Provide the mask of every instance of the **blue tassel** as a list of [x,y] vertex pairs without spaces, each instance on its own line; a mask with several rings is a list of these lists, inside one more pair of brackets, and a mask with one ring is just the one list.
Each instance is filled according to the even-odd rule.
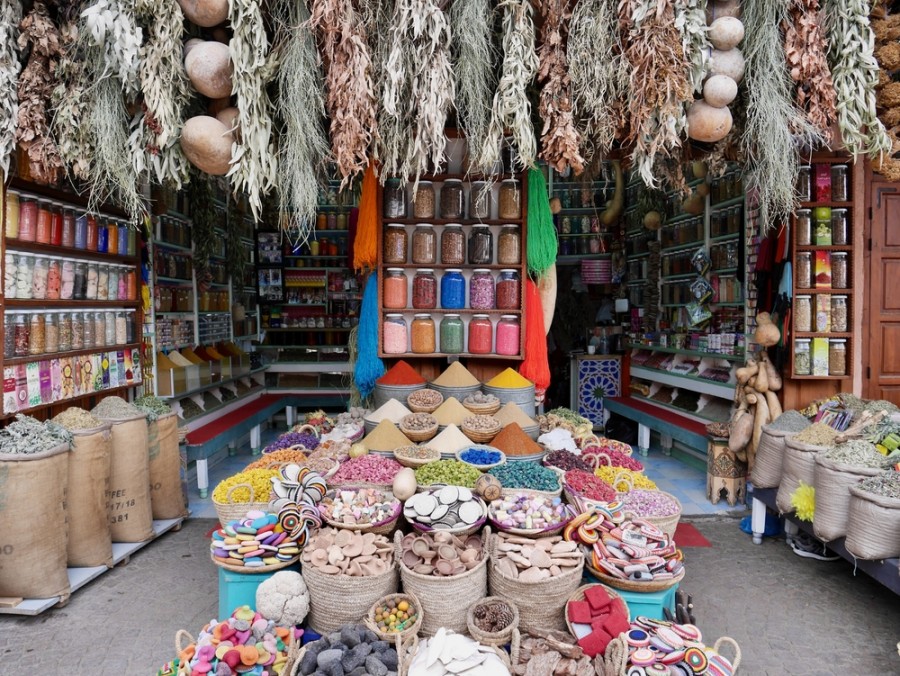
[[379,322],[377,302],[377,275],[374,271],[369,276],[365,286],[361,305],[358,335],[358,351],[354,374],[355,383],[357,388],[364,399],[370,395],[374,388],[377,380],[386,372],[382,361],[378,356],[378,349],[379,337],[378,332]]

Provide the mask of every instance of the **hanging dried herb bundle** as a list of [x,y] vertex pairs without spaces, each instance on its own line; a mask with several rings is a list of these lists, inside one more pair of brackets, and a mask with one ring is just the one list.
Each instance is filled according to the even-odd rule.
[[837,117],[835,93],[831,72],[827,61],[823,22],[818,0],[790,0],[787,20],[784,26],[784,36],[786,60],[790,75],[795,84],[796,105],[804,112],[808,120],[828,144],[832,139],[831,127]]
[[192,223],[191,234],[193,245],[193,253],[192,258],[195,277],[199,286],[205,288],[213,279],[209,268],[210,258],[213,254],[216,240],[215,225],[218,219],[218,215],[214,202],[214,195],[212,177],[196,169],[190,169],[190,181],[186,186],[187,200],[191,207],[191,219]]
[[246,244],[242,239],[244,216],[239,201],[232,196],[228,196],[227,203],[226,230],[227,235],[226,248],[226,266],[231,279],[232,292],[234,296],[241,294],[245,283],[245,273],[248,262],[245,254],[247,250]]
[[19,79],[17,91],[18,101],[16,140],[28,157],[29,171],[34,180],[39,183],[54,184],[59,180],[63,167],[59,151],[50,131],[48,105],[56,83],[55,72],[61,53],[61,36],[49,17],[44,3],[36,2],[32,11],[22,20],[17,43],[20,50],[28,53],[28,61]]
[[566,44],[571,14],[562,0],[538,0],[538,7],[543,20],[541,30],[541,45],[538,52],[539,62],[538,79],[543,85],[540,94],[539,109],[543,124],[540,157],[561,173],[570,167],[577,174],[583,173],[584,160],[579,151],[580,137],[575,127],[571,94],[571,84],[567,65]]
[[707,0],[677,0],[675,9],[676,15],[676,22],[681,28],[683,39],[683,48],[685,56],[690,64],[689,79],[694,92],[698,93],[702,92],[704,81],[708,73],[711,47],[708,37],[706,18]]
[[140,50],[140,87],[143,98],[142,109],[133,120],[130,140],[135,173],[141,175],[152,169],[152,176],[158,183],[170,183],[179,189],[187,175],[188,164],[178,141],[190,92],[189,82],[183,66],[183,50],[181,44],[184,16],[177,2],[159,2],[155,0],[136,0],[134,4],[136,14],[144,28],[146,39]]
[[317,35],[325,70],[326,99],[325,105],[330,121],[331,142],[334,158],[344,186],[356,175],[364,170],[368,163],[368,150],[376,127],[375,98],[372,79],[372,66],[362,18],[356,11],[351,0],[312,0],[310,25]]
[[874,55],[874,35],[868,17],[870,3],[866,0],[826,0],[823,4],[827,19],[828,59],[832,74],[836,98],[838,124],[845,147],[854,157],[865,154],[874,159],[891,151],[891,140],[877,115],[875,89],[879,82],[878,65]]
[[619,5],[619,22],[624,44],[624,56],[630,67],[629,77],[630,81],[626,113],[630,132],[627,141],[634,144],[632,155],[633,164],[646,185],[652,187],[657,186],[653,171],[657,156],[664,158],[673,157],[681,145],[687,122],[685,106],[692,101],[692,86],[688,76],[692,66],[684,51],[682,34],[675,21],[674,1],[670,0],[622,0]]
[[20,0],[0,0],[0,180],[6,180],[10,164],[10,158],[15,148],[15,136],[17,123],[18,105],[17,83],[20,67],[18,46],[17,42],[19,25],[23,16]]
[[748,178],[748,191],[758,189],[761,222],[773,227],[780,218],[787,217],[797,206],[795,182],[799,167],[798,148],[811,149],[821,144],[821,138],[794,102],[792,85],[785,60],[785,54],[779,29],[787,15],[787,0],[746,3],[743,7],[743,19],[746,29],[743,47],[747,65],[746,74],[747,108],[743,139],[743,145],[751,166]]
[[[465,133],[473,162],[477,164],[476,151],[484,146],[491,117],[492,95],[496,88],[497,79],[494,70],[497,54],[493,41],[493,14],[490,0],[457,0],[451,4],[450,14],[457,110],[459,125]],[[488,174],[491,168],[475,167],[475,171]]]
[[504,130],[508,130],[517,151],[517,161],[521,168],[528,168],[534,164],[537,150],[531,119],[531,106],[527,92],[539,65],[535,49],[535,31],[532,8],[529,0],[502,0],[497,6],[503,11],[502,26],[502,41],[503,55],[500,80],[492,104],[491,121],[485,142],[479,153],[478,166],[493,168],[499,163]]
[[279,168],[277,185],[281,212],[283,216],[282,226],[286,228],[288,237],[299,243],[305,242],[315,223],[317,209],[320,172],[330,150],[324,128],[324,113],[323,82],[320,59],[308,24],[309,12],[304,2],[292,3],[288,2],[280,18],[282,38],[276,104],[282,123],[279,140]]
[[879,5],[872,8],[871,23],[875,39],[875,55],[880,67],[877,99],[878,115],[885,127],[893,145],[893,153],[889,156],[885,155],[876,162],[876,171],[890,181],[900,181],[900,159],[896,156],[900,148],[900,84],[893,82],[893,72],[900,68],[900,14],[888,15],[888,8]]
[[736,99],[730,105],[734,122],[732,128],[726,137],[716,143],[710,153],[705,157],[704,161],[707,166],[709,179],[719,178],[726,173],[729,168],[729,163],[736,163],[744,166],[748,164],[741,137],[745,126],[746,112],[746,98],[744,94],[744,88],[740,88]]
[[622,48],[619,35],[615,0],[579,0],[574,11],[567,45],[574,111],[582,142],[581,153],[589,162],[594,158],[601,160],[609,153],[617,133],[624,125],[624,110],[628,79],[626,65],[622,57]]
[[78,25],[76,20],[64,23],[60,28],[63,48],[57,71],[57,84],[53,91],[51,100],[54,113],[51,123],[51,128],[58,144],[60,154],[67,169],[74,177],[87,181],[90,175],[90,160],[94,154],[88,122],[90,103],[86,94],[86,89],[89,85],[85,72],[85,64],[77,43]]

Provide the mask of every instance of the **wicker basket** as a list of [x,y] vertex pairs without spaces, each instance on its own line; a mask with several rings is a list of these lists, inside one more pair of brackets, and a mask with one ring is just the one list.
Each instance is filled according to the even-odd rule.
[[[602,658],[597,656],[595,663],[597,676],[628,676],[629,671],[628,664],[630,649],[623,634],[611,640]],[[735,655],[731,662],[733,669],[731,673],[736,674],[741,663],[742,654],[738,643],[730,637],[721,637],[715,643],[712,650],[721,654],[722,645],[730,645],[734,650]]]
[[[470,636],[483,645],[488,645],[499,647],[510,643],[518,636],[519,614],[516,604],[509,600],[498,597],[490,596],[477,601],[469,607],[467,614],[467,627]],[[474,617],[475,610],[480,606],[492,602],[500,602],[508,606],[513,614],[513,618],[509,625],[499,632],[486,632],[482,630],[475,624]]]
[[829,450],[827,447],[812,445],[797,441],[795,437],[790,437],[785,439],[785,447],[782,478],[776,496],[776,504],[780,512],[787,513],[795,511],[790,498],[801,482],[810,486],[814,486],[815,464],[815,458],[818,453]]
[[243,574],[257,574],[270,573],[290,567],[297,563],[300,559],[299,555],[290,560],[260,567],[249,567],[226,564],[217,560],[211,553],[210,557],[213,563],[218,567],[231,572]]
[[609,511],[609,503],[604,501],[593,500],[585,497],[575,492],[566,484],[563,490],[563,497],[567,503],[577,508],[580,512],[593,511]]
[[431,452],[431,456],[423,459],[407,457],[396,452],[410,447],[402,447],[399,449],[395,449],[392,454],[394,459],[403,466],[416,469],[430,463],[441,459],[441,453],[435,449],[426,447]]
[[[491,509],[489,504],[488,509],[488,519],[495,530],[513,535],[531,538],[537,538],[555,535],[561,532],[570,521],[573,518],[571,514],[563,521],[543,529],[524,529],[504,526],[493,518]],[[516,494],[525,494],[531,496],[536,496],[547,497],[545,493],[538,491],[523,489],[503,489],[500,494],[504,497],[512,496]]]
[[453,535],[460,536],[465,536],[472,535],[478,532],[487,520],[487,508],[483,501],[479,498],[483,508],[483,515],[479,520],[472,524],[467,526],[458,526],[453,529],[435,529],[428,524],[424,524],[414,520],[407,521],[413,529],[419,532],[428,533],[434,532],[437,530]]
[[[417,597],[409,592],[401,592],[385,596],[372,604],[363,622],[372,631],[381,639],[390,642],[395,642],[397,637],[404,641],[413,636],[417,635],[422,624],[424,615],[421,604]],[[405,600],[418,610],[415,622],[400,632],[384,632],[380,630],[375,619],[376,608],[384,605],[393,600],[399,602]]]
[[320,572],[315,566],[308,565],[303,567],[303,576],[309,590],[310,602],[310,610],[307,619],[308,625],[317,633],[324,635],[336,630],[345,624],[357,624],[366,614],[372,605],[382,598],[399,591],[398,565],[395,559],[388,571],[378,576],[362,576],[332,575]]
[[400,423],[398,427],[403,434],[412,441],[417,442],[423,442],[432,439],[438,432],[438,424],[436,419],[433,419],[433,424],[428,428],[424,430],[411,430],[404,425],[405,417]]
[[[421,600],[420,608],[423,615],[423,622],[419,632],[423,635],[432,636],[442,627],[460,633],[465,633],[467,629],[467,613],[470,606],[487,595],[487,566],[489,557],[486,548],[481,561],[474,567],[461,574],[452,576],[434,576],[417,573],[409,568],[402,562],[401,549],[402,534],[398,531],[394,536],[396,557],[399,562],[400,574],[404,591],[411,593]],[[490,527],[485,528],[485,541],[490,539]]]
[[493,403],[466,403],[466,401],[461,402],[465,408],[474,414],[479,415],[492,415],[496,413],[500,410],[501,406],[499,399]]
[[488,431],[474,429],[466,424],[467,417],[463,422],[460,428],[464,435],[476,443],[488,443],[501,432],[502,426],[499,421],[495,421],[496,425]]
[[618,578],[609,575],[596,569],[588,563],[586,566],[591,575],[607,585],[623,591],[636,592],[656,592],[666,590],[681,582],[685,575],[684,569],[672,578],[664,580],[654,580],[642,582]]
[[[416,656],[419,646],[419,642],[418,637],[412,637],[411,641],[407,642],[403,648],[403,656],[399,659],[400,669],[398,673],[404,676],[408,676],[409,668]],[[490,645],[492,652],[498,656],[508,671],[513,674],[513,664],[517,658],[519,649],[518,640],[514,640],[512,648],[512,657],[503,649],[497,646]],[[516,639],[518,639],[518,632],[516,632]]]
[[655,491],[666,496],[675,502],[678,506],[678,510],[676,514],[668,516],[644,516],[629,511],[626,497],[625,506],[623,510],[626,514],[631,513],[635,517],[652,524],[668,535],[670,539],[674,540],[675,532],[683,510],[681,503],[674,495],[663,491]]
[[[319,504],[319,511],[323,521],[334,528],[354,531],[362,533],[372,533],[382,535],[387,535],[391,533],[397,525],[403,507],[402,502],[398,500],[390,516],[383,520],[378,522],[365,524],[349,524],[334,520],[328,517],[324,512]],[[372,488],[372,486],[361,485],[343,486],[335,487],[331,490],[357,490],[363,488]],[[381,489],[383,495],[388,497],[393,498],[393,494],[390,489]]]
[[602,587],[612,599],[619,599],[624,607],[627,616],[630,621],[631,617],[629,608],[625,599],[612,588],[604,584],[598,583],[590,583],[580,587],[571,595],[566,604],[565,609],[565,617],[567,627],[572,636],[576,635],[573,625],[569,619],[568,610],[569,603],[581,601],[585,600],[585,592],[590,589],[596,587]]
[[[407,401],[407,408],[416,413],[433,413],[443,403],[444,399],[443,394],[434,389],[426,388],[430,392],[434,392],[440,396],[440,401],[433,405],[421,405],[415,403],[408,398]],[[411,398],[415,393],[415,392],[410,395]],[[417,392],[422,391],[426,391],[424,390],[417,390]]]
[[[455,454],[456,459],[461,462],[468,464],[484,472],[504,464],[507,461],[506,454],[498,449],[488,445],[482,444],[473,444],[473,445],[458,451]],[[495,463],[486,465],[479,465],[465,460],[460,456],[467,451],[472,449],[497,453],[499,453],[501,457],[499,461]]]
[[820,454],[815,457],[814,483],[815,491],[815,507],[813,526],[816,537],[825,542],[834,540],[847,534],[847,527],[851,497],[850,488],[863,479],[879,474],[881,470],[841,464],[833,461]]
[[[226,495],[225,502],[219,502],[214,499],[212,501],[216,511],[220,523],[223,527],[232,521],[241,519],[245,517],[248,511],[256,510],[264,512],[268,512],[268,501],[264,502],[259,502],[254,500],[255,497],[253,487],[247,483],[241,483],[233,486],[227,491]],[[248,488],[250,495],[250,501],[246,503],[234,503],[231,499],[233,491],[240,487]]]
[[795,435],[797,433],[773,429],[771,424],[762,427],[760,438],[756,452],[755,460],[751,478],[754,487],[765,488],[777,488],[782,479],[783,463],[787,437]]

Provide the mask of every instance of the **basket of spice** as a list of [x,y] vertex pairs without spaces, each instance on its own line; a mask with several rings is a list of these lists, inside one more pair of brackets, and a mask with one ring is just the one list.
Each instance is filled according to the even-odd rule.
[[573,517],[560,497],[551,498],[545,495],[529,491],[519,490],[517,491],[504,491],[500,499],[492,501],[488,507],[488,517],[491,524],[497,531],[530,538],[559,534]]
[[212,494],[212,501],[221,525],[225,526],[228,522],[243,518],[249,510],[267,511],[272,488],[272,479],[278,477],[279,473],[278,469],[267,469],[259,468],[240,472],[222,481],[217,485]]
[[473,489],[477,480],[482,476],[482,472],[473,466],[455,459],[442,459],[427,464],[416,469],[415,473],[419,492],[424,492],[443,485],[451,485]]
[[398,636],[401,641],[417,634],[422,624],[423,616],[420,603],[414,594],[408,592],[402,593],[390,594],[379,600],[369,609],[365,622],[366,626],[374,632],[383,640],[395,642]]
[[567,450],[555,450],[548,453],[542,460],[543,465],[556,472],[563,478],[565,472],[571,469],[579,469],[585,471],[591,471],[591,467],[579,456]]
[[407,407],[415,413],[432,413],[443,403],[444,397],[441,393],[435,390],[426,388],[416,391],[409,395],[407,402]]
[[505,454],[500,450],[488,445],[478,444],[473,444],[464,449],[459,450],[455,455],[459,461],[472,465],[481,471],[485,472],[495,467],[502,465],[506,460]]
[[394,459],[403,466],[416,469],[441,458],[440,452],[436,449],[427,446],[417,445],[410,445],[394,449],[393,454]]
[[403,417],[400,422],[399,429],[409,440],[416,442],[421,442],[430,440],[438,433],[438,422],[436,418],[429,413],[412,413]]
[[501,597],[491,596],[481,599],[469,607],[467,615],[467,625],[470,635],[482,645],[503,646],[514,641],[514,634],[518,635],[519,613],[515,603]]
[[671,538],[673,538],[682,512],[681,502],[674,495],[658,490],[633,489],[623,495],[624,511],[653,524]]
[[318,506],[323,520],[329,525],[335,528],[387,535],[394,529],[402,511],[402,503],[388,490],[364,486],[343,486],[328,491]]
[[609,503],[617,502],[617,493],[611,486],[591,472],[577,469],[567,470],[562,480],[564,484],[564,496],[567,502],[586,510],[591,510],[601,508],[605,509]]
[[475,415],[468,416],[463,420],[461,429],[464,434],[473,441],[477,443],[488,443],[499,433],[502,427],[501,423],[495,418],[489,415]]
[[559,497],[563,491],[559,475],[552,470],[536,462],[508,462],[488,471],[488,474],[495,476],[506,490],[527,491],[552,497]]
[[498,412],[501,407],[500,400],[495,395],[476,392],[465,397],[462,402],[463,406],[473,413],[479,415],[491,415]]
[[752,477],[754,487],[767,488],[776,488],[780,483],[782,478],[783,462],[787,437],[801,432],[810,426],[809,420],[799,412],[790,410],[785,412],[771,423],[762,427],[756,453]]

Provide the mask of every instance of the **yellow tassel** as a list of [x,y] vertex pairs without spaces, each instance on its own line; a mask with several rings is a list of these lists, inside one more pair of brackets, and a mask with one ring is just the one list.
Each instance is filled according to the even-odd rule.
[[354,242],[354,267],[357,271],[374,268],[377,261],[377,179],[373,160],[369,164],[364,174],[361,191],[357,230]]
[[800,482],[798,487],[791,496],[791,503],[796,510],[797,517],[803,521],[812,522],[814,517],[815,509],[815,490],[813,486]]

